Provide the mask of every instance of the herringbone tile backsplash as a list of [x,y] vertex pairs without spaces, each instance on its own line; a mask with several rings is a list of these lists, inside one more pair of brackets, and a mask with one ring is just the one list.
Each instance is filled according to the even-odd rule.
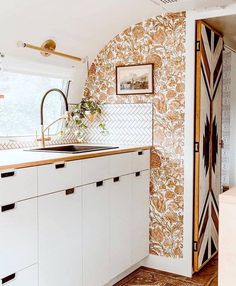
[[[123,145],[152,145],[152,104],[105,104],[103,110],[103,114],[97,118],[97,119],[94,123],[89,125],[88,131],[86,133],[84,137],[85,142],[92,143],[108,144]],[[98,128],[99,123],[105,123],[107,131],[104,135]]]
[[[88,127],[83,134],[83,143],[88,143],[116,145],[152,145],[152,104],[103,104],[103,111],[102,115],[98,116],[94,122],[92,123],[87,122]],[[35,140],[28,141],[8,140],[3,137],[0,141],[0,150],[9,149],[37,147]],[[69,133],[60,138],[53,138],[49,145],[67,144],[76,143],[78,142],[75,132],[77,131],[77,126],[73,124]],[[106,127],[106,131],[102,133],[99,127],[99,123],[104,123]]]

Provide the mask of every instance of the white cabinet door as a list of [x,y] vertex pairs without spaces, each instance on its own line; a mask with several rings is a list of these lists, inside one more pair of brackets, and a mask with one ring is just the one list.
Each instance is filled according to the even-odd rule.
[[127,269],[131,266],[131,228],[132,222],[131,218],[132,212],[132,204],[131,200],[132,186],[132,175],[128,175],[113,179],[115,182],[112,181],[112,186],[110,192],[111,197],[110,202],[110,250],[111,272],[111,278],[113,278]]
[[10,275],[2,279],[0,285],[5,286],[38,286],[38,267],[37,265],[33,265],[33,266],[27,268],[16,273]]
[[39,198],[38,206],[39,210],[39,286],[69,286],[82,285],[82,213],[82,193],[80,188],[77,188],[73,191],[64,191],[40,197]]
[[37,196],[37,167],[30,167],[32,168],[27,168],[12,170],[5,170],[0,171],[0,205],[4,205],[30,198]]
[[145,170],[147,171],[138,172],[132,175],[132,221],[131,225],[132,241],[132,264],[135,264],[141,260],[149,254],[149,192],[150,172],[149,170]]
[[88,185],[83,188],[83,279],[83,286],[104,286],[109,280],[109,193],[111,184],[111,180]]
[[144,170],[150,169],[150,149],[146,149],[148,150],[142,150],[134,152],[133,153],[133,164],[132,171],[135,172],[141,171]]
[[53,192],[60,191],[82,185],[81,178],[81,161],[75,160],[76,161],[64,162],[58,162],[54,164],[50,164],[38,167],[38,191],[39,195],[48,194]]
[[10,275],[13,273],[37,263],[37,199],[31,199],[24,201],[15,203],[8,205],[1,206],[0,213],[0,279]]
[[133,157],[133,152],[128,152],[130,153],[119,154],[115,154],[117,155],[110,156],[110,164],[111,176],[112,178],[118,176],[126,175],[132,173]]
[[83,185],[100,181],[111,178],[111,174],[110,165],[111,156],[104,156],[100,157],[87,159],[82,160],[82,183]]

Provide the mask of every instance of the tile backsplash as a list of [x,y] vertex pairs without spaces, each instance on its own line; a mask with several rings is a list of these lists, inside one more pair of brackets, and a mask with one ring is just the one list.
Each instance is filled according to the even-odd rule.
[[[103,111],[102,115],[97,118],[89,127],[84,137],[84,141],[90,143],[108,144],[123,145],[152,145],[152,103],[146,104],[104,104]],[[107,131],[103,134],[98,127],[99,123],[104,123]]]
[[[92,123],[87,122],[88,127],[84,133],[82,142],[85,143],[106,144],[113,145],[152,145],[152,104],[103,104],[103,113]],[[0,150],[1,150],[36,147],[37,145],[36,140],[9,140],[6,138],[0,138]],[[75,133],[78,127],[74,124],[70,124],[70,131],[62,137],[53,138],[53,140],[48,144],[52,145],[67,144],[78,143]],[[106,127],[106,131],[102,133],[99,127],[99,123],[104,123]]]

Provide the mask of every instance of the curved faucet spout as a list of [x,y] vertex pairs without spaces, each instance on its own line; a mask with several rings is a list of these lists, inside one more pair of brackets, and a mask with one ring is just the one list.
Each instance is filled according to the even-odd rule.
[[[45,137],[44,135],[46,130],[53,124],[59,120],[59,119],[55,121],[51,124],[45,129],[44,128],[44,118],[43,109],[45,100],[48,95],[52,92],[56,92],[60,93],[63,98],[65,103],[67,117],[68,115],[68,111],[69,111],[67,98],[64,92],[59,89],[55,88],[47,91],[43,97],[41,103],[40,113],[41,131],[41,142],[43,147],[45,147]],[[61,117],[60,119],[62,119]]]
[[59,89],[55,88],[53,89],[51,89],[46,92],[42,99],[41,104],[40,113],[41,125],[45,124],[44,123],[43,108],[46,97],[52,92],[57,92],[61,94],[64,100],[66,108],[67,113],[68,111],[68,103],[65,93]]

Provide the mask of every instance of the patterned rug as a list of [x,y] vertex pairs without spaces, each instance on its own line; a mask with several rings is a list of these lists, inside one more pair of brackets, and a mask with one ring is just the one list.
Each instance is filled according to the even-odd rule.
[[217,286],[217,266],[218,262],[217,257],[215,257],[198,273],[194,274],[192,278],[189,278],[161,271],[150,269],[145,267],[141,267],[132,273],[121,281],[115,284],[114,286]]
[[202,286],[203,284],[189,282],[181,281],[180,279],[169,277],[169,275],[162,274],[154,271],[150,269],[139,268],[136,273],[134,277],[128,277],[121,282],[114,285],[117,286],[144,286],[149,286],[153,285],[158,286],[177,286],[175,285],[182,286],[191,286],[189,285],[198,286]]

